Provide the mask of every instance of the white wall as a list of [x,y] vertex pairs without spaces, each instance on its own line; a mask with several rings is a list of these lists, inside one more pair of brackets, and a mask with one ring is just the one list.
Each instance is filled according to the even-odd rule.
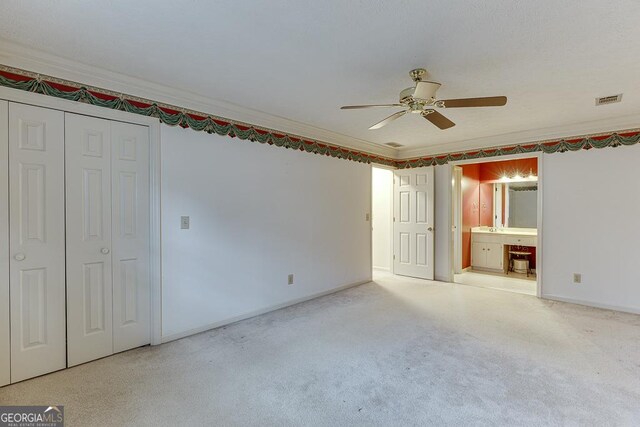
[[[559,154],[545,155],[542,174],[544,182],[543,197],[543,277],[542,288],[543,296],[636,312],[640,312],[640,262],[640,230],[638,223],[640,216],[640,187],[637,182],[637,170],[640,163],[640,146],[610,148]],[[582,284],[572,284],[573,272],[582,274]]]
[[[371,169],[368,165],[290,150],[162,125],[162,256],[163,260],[162,317],[163,340],[176,338],[274,307],[336,289],[341,286],[371,280],[371,245],[370,224],[364,217],[370,212]],[[191,229],[180,230],[180,215],[191,216]],[[295,285],[287,286],[288,273],[295,273]]]
[[373,167],[372,170],[372,234],[373,256],[373,267],[386,270],[391,270],[391,265],[392,212],[393,172],[390,170]]
[[451,165],[443,165],[435,167],[435,264],[434,279],[449,282],[452,268],[450,262],[452,230],[451,207],[452,169]]

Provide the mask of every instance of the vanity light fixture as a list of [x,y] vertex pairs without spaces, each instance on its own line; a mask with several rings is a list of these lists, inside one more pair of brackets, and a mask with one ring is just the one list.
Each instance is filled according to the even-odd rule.
[[531,182],[531,181],[535,182],[539,179],[533,173],[531,169],[528,176],[524,176],[519,173],[521,172],[517,172],[511,177],[507,176],[507,174],[503,174],[499,180],[501,182],[506,183],[527,182]]

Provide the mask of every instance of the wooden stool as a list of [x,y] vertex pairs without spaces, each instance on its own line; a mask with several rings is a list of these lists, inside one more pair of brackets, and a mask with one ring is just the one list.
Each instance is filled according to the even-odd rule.
[[526,251],[522,250],[509,250],[508,255],[509,253],[509,267],[506,274],[510,271],[514,271],[514,259],[522,259],[527,261],[527,267],[526,272],[527,278],[530,271],[530,264],[529,257],[531,256],[531,252]]

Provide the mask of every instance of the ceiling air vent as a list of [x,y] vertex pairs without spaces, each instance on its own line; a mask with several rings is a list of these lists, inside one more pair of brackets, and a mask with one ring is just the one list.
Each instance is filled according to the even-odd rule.
[[388,142],[390,143],[386,143],[384,144],[390,147],[397,148],[403,147],[403,145],[395,142]]
[[622,97],[622,94],[619,94],[615,95],[596,98],[595,100],[595,104],[596,106],[600,105],[604,105],[614,103],[620,102]]

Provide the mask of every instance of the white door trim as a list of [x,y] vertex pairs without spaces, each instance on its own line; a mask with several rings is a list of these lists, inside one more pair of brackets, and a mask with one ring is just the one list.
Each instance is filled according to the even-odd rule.
[[10,334],[9,307],[10,303],[9,294],[9,283],[10,279],[9,274],[9,210],[8,197],[9,157],[8,128],[9,122],[8,103],[0,100],[0,222],[0,387],[10,383]]
[[[150,147],[150,221],[150,262],[151,308],[151,345],[161,344],[162,277],[161,272],[161,218],[160,203],[161,191],[160,124],[159,119],[111,109],[24,91],[0,86],[0,101],[3,100],[31,105],[100,118],[142,125],[149,127]],[[2,237],[2,229],[0,225],[0,237]],[[0,186],[3,181],[0,177]],[[2,190],[0,190],[0,198],[2,195]]]
[[[453,166],[458,166],[466,164],[485,163],[527,158],[537,158],[538,164],[537,225],[537,229],[538,233],[537,237],[536,256],[536,274],[537,284],[536,297],[542,298],[543,256],[543,207],[544,175],[543,171],[544,159],[543,153],[538,152],[536,153],[526,153],[493,157],[493,158],[463,160],[449,162]],[[450,189],[453,198],[455,197],[453,185]],[[454,266],[454,259],[450,259],[450,266]],[[449,244],[454,245],[455,243],[452,238]],[[450,211],[449,216],[452,217],[454,211]],[[453,267],[451,267],[451,277],[453,277]],[[453,204],[448,208],[453,209]]]
[[461,250],[462,242],[462,190],[461,186],[462,178],[462,168],[459,166],[452,166],[453,185],[454,189],[452,194],[453,212],[453,222],[454,230],[452,230],[454,242],[452,246],[454,253],[453,266],[454,268],[453,273],[462,273],[462,254]]

